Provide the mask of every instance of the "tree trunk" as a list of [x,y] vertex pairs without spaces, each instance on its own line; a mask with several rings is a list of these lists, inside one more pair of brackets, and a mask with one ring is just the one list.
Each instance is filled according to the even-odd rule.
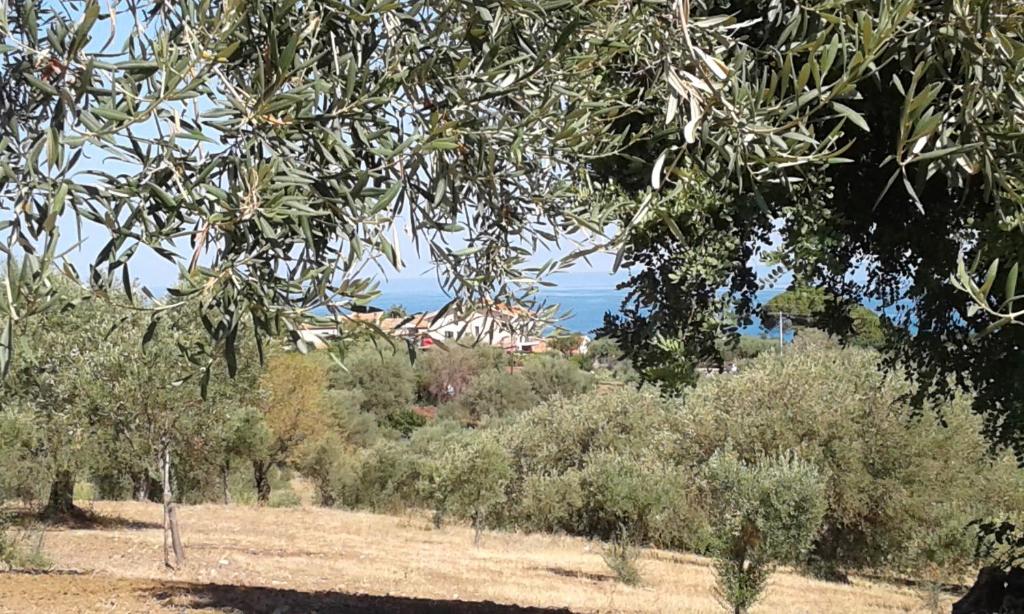
[[254,478],[256,489],[258,505],[265,505],[269,503],[271,491],[271,486],[269,480],[269,476],[270,464],[262,461],[253,461]]
[[222,464],[221,471],[221,483],[223,503],[229,506],[232,502],[229,487],[230,461],[226,461]]
[[134,481],[134,497],[137,502],[147,502],[150,498],[150,479],[147,473],[144,472],[135,476]]
[[70,516],[79,511],[74,505],[73,498],[75,479],[74,473],[69,470],[60,470],[56,472],[50,489],[48,502],[43,512],[45,516],[52,517]]
[[478,509],[473,515],[472,520],[472,524],[474,531],[474,538],[473,542],[474,546],[479,546],[481,540],[483,529],[483,513]]
[[[184,564],[184,552],[176,517],[176,511],[172,499],[170,475],[170,455],[169,446],[163,446],[162,463],[164,523],[163,539],[164,557],[165,566],[171,569],[178,569]],[[170,548],[173,548],[175,560],[172,566],[170,559]],[[169,549],[169,537],[171,542]]]

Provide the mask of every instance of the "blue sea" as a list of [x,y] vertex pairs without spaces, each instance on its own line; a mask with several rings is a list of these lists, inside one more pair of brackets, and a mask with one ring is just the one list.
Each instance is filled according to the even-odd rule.
[[[540,289],[539,298],[549,304],[557,304],[565,319],[560,322],[560,326],[571,331],[589,333],[602,325],[605,312],[617,313],[626,292],[616,289],[616,285],[625,279],[624,275],[613,275],[595,272],[567,273],[551,279],[557,286]],[[382,295],[373,305],[382,309],[401,304],[410,313],[431,311],[439,308],[451,299],[439,289],[435,278],[431,274],[421,277],[409,277],[393,279],[381,284]],[[741,330],[742,334],[756,336],[773,335],[772,331],[764,331],[758,321]],[[759,300],[765,301],[782,291],[776,289],[759,292]]]

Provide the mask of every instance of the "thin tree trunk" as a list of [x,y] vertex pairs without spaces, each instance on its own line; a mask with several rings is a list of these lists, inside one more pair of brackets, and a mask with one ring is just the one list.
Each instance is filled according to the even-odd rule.
[[229,488],[230,460],[226,460],[222,463],[221,470],[221,477],[222,499],[224,505],[230,505],[232,502]]
[[47,505],[44,510],[44,515],[51,517],[56,517],[73,515],[77,510],[74,505],[73,500],[73,495],[75,479],[74,473],[69,470],[59,470],[56,473],[50,489]]
[[483,519],[482,521],[483,514],[478,510],[473,514],[472,521],[472,525],[474,529],[474,541],[473,539],[474,546],[479,546],[481,540],[483,528]]
[[[164,519],[164,526],[163,541],[165,566],[171,569],[178,569],[184,564],[184,553],[176,517],[176,513],[172,498],[170,475],[170,451],[168,445],[164,445],[162,458],[163,497]],[[175,561],[172,566],[170,559],[170,551],[173,547]]]
[[269,480],[269,464],[262,461],[253,461],[254,478],[257,494],[257,501],[258,505],[265,505],[269,503],[271,491],[271,486]]
[[149,500],[150,494],[149,488],[150,486],[150,482],[149,475],[144,472],[135,477],[134,497],[136,501],[143,502]]

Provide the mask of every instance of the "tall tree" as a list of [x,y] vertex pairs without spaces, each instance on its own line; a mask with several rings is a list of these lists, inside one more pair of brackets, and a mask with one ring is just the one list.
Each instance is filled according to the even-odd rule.
[[[78,285],[55,277],[51,295],[57,298],[39,310],[35,317],[18,320],[14,337],[14,352],[9,375],[2,383],[3,393],[0,403],[4,408],[26,413],[37,427],[41,446],[37,453],[40,460],[47,468],[51,481],[45,513],[49,517],[62,518],[81,515],[82,511],[74,506],[73,493],[76,477],[87,464],[94,445],[94,424],[100,408],[96,401],[102,387],[98,376],[103,362],[118,354],[117,348],[105,343],[105,336],[118,322],[118,315],[112,304],[94,300]],[[24,262],[11,269],[29,266]],[[5,298],[0,298],[0,303],[9,304]],[[58,308],[59,304],[73,308]]]
[[271,495],[270,472],[274,467],[294,462],[301,445],[324,434],[329,424],[325,395],[328,377],[327,359],[321,356],[308,356],[297,353],[282,353],[271,357],[260,382],[261,397],[256,407],[251,411],[244,413],[236,427],[236,449],[251,462],[258,503],[264,505],[268,503]]
[[[1023,328],[1014,326],[980,337],[993,321],[972,296],[950,283],[960,260],[967,262],[959,279],[970,278],[993,310],[1016,292],[1017,262],[1024,253],[1020,222],[1024,165],[1020,127],[1024,111],[1024,8],[1017,2],[811,1],[720,2],[680,0],[670,3],[636,5],[616,22],[620,69],[584,97],[598,99],[613,90],[633,106],[618,122],[618,133],[635,137],[621,155],[592,163],[591,173],[613,187],[608,197],[627,196],[620,214],[623,263],[638,266],[621,319],[608,326],[643,367],[646,354],[658,359],[658,334],[680,340],[688,355],[714,354],[711,337],[736,331],[722,314],[733,312],[743,324],[756,310],[757,265],[770,260],[835,296],[830,327],[841,333],[850,330],[849,307],[870,299],[884,306],[903,333],[888,337],[889,358],[910,364],[923,392],[948,393],[957,385],[973,386],[991,436],[1024,450]],[[998,257],[989,279],[971,276],[970,262],[983,270]]]

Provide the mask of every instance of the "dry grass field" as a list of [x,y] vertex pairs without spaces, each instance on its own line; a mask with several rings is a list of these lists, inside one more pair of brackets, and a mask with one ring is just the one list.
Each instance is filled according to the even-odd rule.
[[[712,572],[705,559],[655,550],[644,551],[641,561],[645,584],[634,588],[615,582],[602,562],[599,543],[559,536],[486,533],[480,547],[473,547],[471,529],[456,526],[434,531],[426,515],[397,517],[314,508],[262,509],[208,505],[179,508],[187,555],[187,567],[173,574],[162,568],[159,504],[98,502],[90,505],[102,521],[86,528],[46,530],[43,549],[55,567],[50,573],[0,573],[0,613],[99,612],[263,612],[277,614],[307,612],[453,612],[458,613],[597,612],[723,613],[712,593]],[[925,612],[921,596],[911,589],[857,579],[849,586],[820,582],[781,572],[771,582],[766,599],[753,612],[788,614]]]

